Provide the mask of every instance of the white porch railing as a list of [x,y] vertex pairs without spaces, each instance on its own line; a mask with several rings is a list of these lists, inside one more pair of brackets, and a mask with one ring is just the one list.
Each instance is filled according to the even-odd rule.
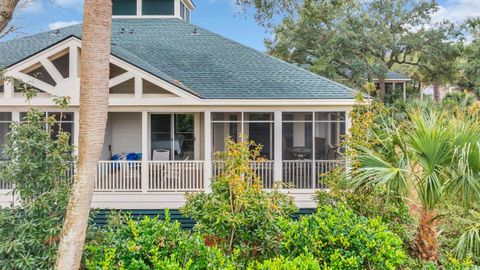
[[[204,161],[147,161],[145,172],[147,178],[142,180],[142,161],[99,161],[97,169],[97,175],[95,183],[95,191],[100,192],[172,192],[200,191],[205,189],[204,172]],[[283,180],[284,188],[293,189],[314,189],[322,187],[321,180],[324,174],[338,167],[345,166],[345,160],[319,160],[314,162],[310,160],[286,160],[282,162]],[[269,160],[260,162],[251,162],[252,167],[256,173],[262,180],[264,188],[269,189],[273,187],[274,183],[274,161]],[[224,163],[217,161],[213,163],[213,177],[217,176],[224,170]],[[0,180],[0,190],[7,191],[12,189],[12,184]],[[73,168],[72,171],[67,173],[67,177],[73,172]]]
[[283,182],[286,188],[291,189],[313,189],[312,178],[313,161],[309,160],[283,160]]
[[[260,178],[262,182],[263,187],[268,189],[273,188],[274,176],[273,174],[274,170],[274,161],[270,160],[265,160],[267,161],[250,161],[251,167]],[[213,175],[214,177],[220,175],[224,169],[224,162],[220,161],[214,161],[213,164]]]
[[204,171],[204,161],[148,161],[149,175],[149,184],[148,191],[195,191],[204,189]]
[[321,181],[324,174],[329,172],[338,167],[345,167],[345,160],[318,160],[314,162],[311,160],[283,160],[283,179],[285,185],[286,183],[286,188],[297,189],[315,189],[323,187]]
[[141,182],[141,177],[142,161],[99,161],[97,165],[97,177],[95,183],[95,191],[142,191]]

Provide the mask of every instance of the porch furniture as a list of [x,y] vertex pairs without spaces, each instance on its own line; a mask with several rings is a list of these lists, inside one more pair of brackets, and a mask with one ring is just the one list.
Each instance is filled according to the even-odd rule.
[[161,161],[170,160],[170,150],[164,149],[155,149],[154,151],[153,149],[152,160]]
[[302,146],[297,146],[292,148],[292,153],[295,158],[295,159],[299,160],[306,159],[310,159],[311,157],[312,152],[311,148]]

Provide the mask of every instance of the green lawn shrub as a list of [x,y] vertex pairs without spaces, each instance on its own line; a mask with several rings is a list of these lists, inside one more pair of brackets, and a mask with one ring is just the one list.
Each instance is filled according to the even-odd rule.
[[305,255],[303,254],[299,256],[292,259],[292,258],[282,256],[271,259],[265,260],[261,262],[255,262],[250,264],[247,269],[250,270],[318,270],[322,269],[318,261],[313,255],[309,254]]
[[284,256],[296,257],[306,252],[312,254],[319,262],[323,266],[328,269],[395,269],[405,263],[406,255],[402,247],[402,241],[395,234],[388,230],[387,226],[378,219],[368,219],[355,213],[345,207],[319,206],[318,210],[314,215],[302,217],[298,222],[285,223],[285,237],[283,243],[283,252]]
[[228,269],[233,267],[232,262],[229,257],[224,255],[222,251],[215,247],[207,246],[203,237],[198,234],[189,232],[181,229],[181,225],[178,221],[172,222],[167,211],[165,220],[147,217],[137,221],[128,216],[121,216],[111,220],[98,236],[86,245],[85,260],[85,265],[87,269],[165,269]]

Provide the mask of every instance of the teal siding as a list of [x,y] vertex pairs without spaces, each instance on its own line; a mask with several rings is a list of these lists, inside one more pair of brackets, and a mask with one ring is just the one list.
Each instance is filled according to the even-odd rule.
[[142,15],[174,15],[174,0],[143,0],[142,3]]
[[136,0],[112,0],[112,11],[113,15],[136,15],[137,11],[136,2]]
[[[130,213],[134,219],[139,219],[145,216],[154,217],[158,216],[161,220],[165,218],[165,213],[164,209],[159,209],[157,210],[123,210],[121,212]],[[177,208],[169,210],[171,219],[176,220],[180,222],[183,229],[190,230],[194,227],[195,221],[182,215]],[[107,221],[108,215],[112,210],[102,209],[101,210],[97,210],[92,221],[92,223],[98,226],[102,226],[106,225]],[[292,219],[297,219],[305,215],[309,215],[315,212],[315,209],[306,209],[301,209],[296,213],[292,215]]]

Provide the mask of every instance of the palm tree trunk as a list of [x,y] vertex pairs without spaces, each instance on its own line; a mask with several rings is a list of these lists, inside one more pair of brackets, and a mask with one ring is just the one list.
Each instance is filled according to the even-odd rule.
[[82,255],[93,192],[97,163],[101,155],[107,118],[109,87],[109,69],[110,49],[112,4],[110,0],[85,0],[84,7],[84,17],[82,41],[80,91],[80,122],[77,170],[63,228],[62,235],[57,257],[56,270],[79,269]]
[[435,101],[440,101],[440,86],[438,81],[433,81],[433,87],[434,97]]
[[426,260],[434,262],[438,262],[438,255],[437,251],[438,247],[437,233],[434,219],[435,215],[433,211],[428,211],[424,208],[420,211],[419,224],[417,230],[417,234],[415,238],[415,245],[417,249],[419,259]]

